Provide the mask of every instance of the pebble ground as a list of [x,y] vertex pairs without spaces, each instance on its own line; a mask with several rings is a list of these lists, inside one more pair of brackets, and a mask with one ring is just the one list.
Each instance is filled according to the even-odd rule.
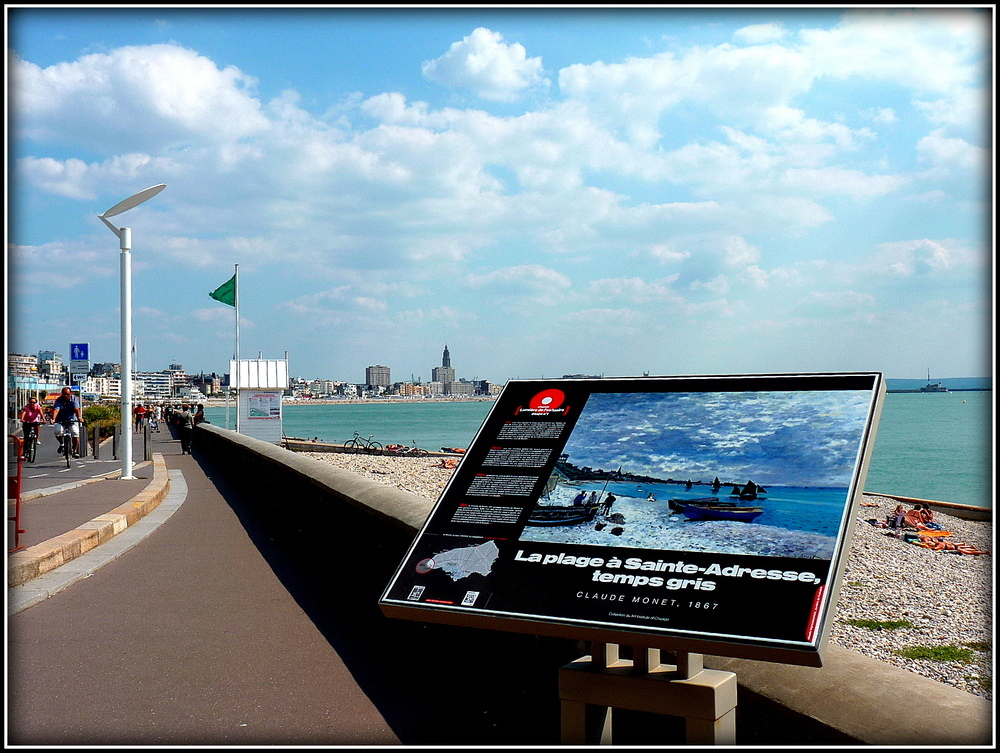
[[[886,535],[887,530],[870,525],[869,519],[884,520],[899,502],[885,497],[865,495],[853,522],[854,536],[848,555],[830,638],[833,643],[976,695],[992,699],[992,545],[992,523],[964,520],[938,513],[935,520],[953,534],[946,541],[969,543],[990,554],[966,555],[932,551]],[[330,453],[302,453],[314,458],[436,502],[455,470],[442,466],[440,458],[389,457]],[[897,652],[909,650],[925,651],[953,647],[960,658],[943,661],[929,658],[908,658]],[[849,623],[869,620],[875,629]]]

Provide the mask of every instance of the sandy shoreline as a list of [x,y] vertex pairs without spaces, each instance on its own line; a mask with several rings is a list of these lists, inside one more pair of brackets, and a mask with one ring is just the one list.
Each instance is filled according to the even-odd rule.
[[[854,532],[831,631],[831,642],[976,695],[992,699],[992,523],[964,520],[939,513],[935,519],[953,534],[946,540],[969,543],[991,553],[986,555],[963,555],[929,550],[885,535],[887,531],[868,524],[867,519],[883,519],[898,503],[894,499],[866,494],[854,520]],[[455,470],[441,466],[441,459],[395,457],[306,452],[302,454],[436,502]],[[907,648],[953,646],[970,651],[969,662],[906,658],[894,652]],[[877,630],[847,624],[847,620],[906,621],[907,627]],[[746,537],[747,524],[731,523],[742,536]]]
[[[282,399],[282,408],[308,405],[347,405],[370,404],[420,404],[427,403],[431,404],[461,402],[495,402],[495,397],[454,397],[420,398],[361,399],[356,398],[334,399],[314,399],[302,400]],[[205,398],[201,403],[206,407],[225,407],[227,403],[225,399],[213,398]],[[228,402],[231,407],[237,403],[234,398]]]

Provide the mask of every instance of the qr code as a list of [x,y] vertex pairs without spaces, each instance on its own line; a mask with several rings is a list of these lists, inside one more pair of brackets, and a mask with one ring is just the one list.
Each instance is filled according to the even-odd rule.
[[407,598],[409,600],[419,601],[425,589],[425,586],[414,586],[411,590]]
[[474,604],[478,597],[480,592],[476,591],[467,591],[461,602],[461,605],[466,606],[470,606]]

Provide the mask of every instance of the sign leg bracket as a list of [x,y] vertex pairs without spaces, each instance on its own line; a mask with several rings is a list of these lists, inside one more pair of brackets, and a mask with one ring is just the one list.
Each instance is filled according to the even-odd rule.
[[562,743],[575,745],[612,744],[612,709],[620,709],[669,715],[685,718],[687,743],[701,745],[735,745],[735,718],[737,682],[735,673],[704,668],[702,654],[677,652],[674,664],[661,664],[659,648],[633,647],[633,659],[620,658],[618,644],[591,642],[591,653],[561,668],[559,674]]

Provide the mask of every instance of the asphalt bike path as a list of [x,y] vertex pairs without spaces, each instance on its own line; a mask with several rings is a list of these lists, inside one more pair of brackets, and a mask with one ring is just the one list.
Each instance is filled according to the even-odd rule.
[[[8,591],[8,743],[16,745],[399,745],[399,740],[334,649],[291,596],[247,532],[236,513],[193,456],[180,454],[179,442],[163,431],[152,437],[154,453],[163,455],[171,483],[165,499],[145,518],[79,558]],[[69,487],[22,504],[22,527],[30,531],[32,511],[39,538],[45,530],[68,530],[96,510],[106,513],[149,483],[149,478],[91,480],[82,458],[75,478],[45,476],[36,490]],[[12,591],[43,585],[52,595],[12,612]],[[153,476],[150,464],[135,469],[136,476]],[[34,468],[45,472],[48,461],[40,454]],[[135,435],[134,452],[141,453],[141,435]]]

